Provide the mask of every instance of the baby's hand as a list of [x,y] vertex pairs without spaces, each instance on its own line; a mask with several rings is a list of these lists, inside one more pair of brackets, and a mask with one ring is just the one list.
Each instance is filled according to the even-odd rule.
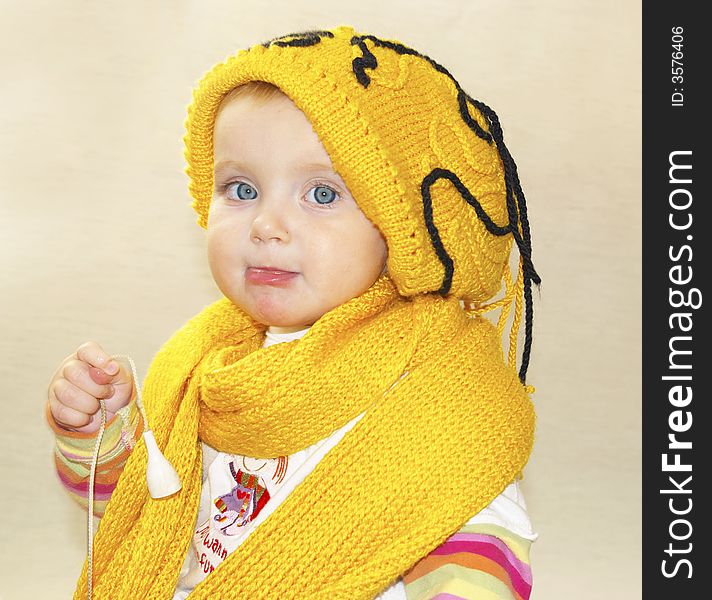
[[121,408],[127,405],[132,398],[134,385],[131,369],[115,359],[111,359],[97,343],[90,341],[84,343],[72,354],[65,359],[52,377],[48,389],[48,401],[51,413],[57,424],[66,429],[80,432],[91,433],[99,429],[101,421],[99,399],[105,399],[107,414],[107,421]]

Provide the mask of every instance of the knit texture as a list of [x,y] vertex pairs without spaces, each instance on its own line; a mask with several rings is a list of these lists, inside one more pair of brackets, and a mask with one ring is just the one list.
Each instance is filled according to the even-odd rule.
[[[184,488],[169,499],[151,500],[145,484],[146,448],[137,444],[109,502],[94,544],[95,598],[171,598],[191,538],[201,491],[201,440],[223,452],[270,458],[294,453],[331,434],[358,414],[366,413],[263,524],[192,592],[191,598],[373,598],[411,568],[499,494],[523,469],[532,448],[535,418],[525,379],[531,341],[531,283],[539,281],[531,261],[531,246],[524,197],[495,113],[468,95],[442,66],[398,42],[382,40],[344,26],[328,31],[310,31],[280,37],[239,52],[211,69],[195,88],[186,123],[185,150],[190,190],[200,226],[207,227],[213,188],[213,127],[220,100],[234,87],[256,79],[276,84],[304,112],[364,214],[378,227],[388,243],[388,270],[365,292],[321,316],[301,339],[263,348],[265,327],[224,298],[203,309],[160,349],[146,375],[143,398],[159,445],[179,472]],[[521,370],[516,370],[516,337],[523,310],[527,316]],[[506,360],[500,339],[511,306],[515,313]],[[521,255],[516,281],[509,271],[509,252],[515,242]],[[497,327],[480,315],[495,306],[503,309]],[[87,588],[86,564],[74,597],[83,598]],[[486,304],[504,286],[504,298]]]
[[[507,298],[508,303],[516,295],[520,301],[516,308],[521,314],[521,297],[526,298],[526,335],[520,378],[524,381],[529,358],[532,317],[531,283],[541,282],[531,261],[531,246],[526,204],[515,164],[507,148],[496,113],[484,103],[471,97],[441,64],[395,40],[383,40],[342,25],[332,30],[301,32],[280,37],[238,52],[206,73],[194,91],[186,122],[185,149],[189,187],[200,226],[207,227],[213,190],[213,128],[220,101],[233,88],[253,80],[267,81],[279,87],[306,115],[363,213],[380,229],[388,244],[388,271],[403,296],[432,291],[454,295],[478,312],[485,310],[482,304],[496,294],[509,279],[509,254],[514,240],[520,252],[519,278]],[[510,347],[516,346],[517,317],[510,338]]]
[[[214,118],[220,100],[230,89],[253,79],[275,83],[306,115],[363,213],[378,226],[389,244],[388,270],[403,296],[441,288],[444,269],[428,236],[420,187],[425,176],[436,167],[451,170],[476,197],[482,207],[495,222],[506,222],[505,182],[496,146],[474,135],[459,113],[457,88],[450,78],[436,71],[426,59],[377,46],[368,38],[352,44],[353,29],[343,27],[312,37],[310,46],[291,46],[286,38],[243,50],[211,70],[197,88],[187,124],[186,153],[191,181],[190,188],[201,227],[207,227],[209,207],[213,192],[213,156],[212,133]],[[438,199],[431,218],[451,259],[457,265],[449,291],[467,301],[483,301],[497,293],[513,237],[492,237],[452,184],[440,180],[432,185]],[[483,116],[473,109],[473,118],[483,130],[488,127]],[[369,79],[366,88],[357,78],[353,69]]]
[[[183,490],[166,500],[151,500],[145,483],[146,445],[136,445],[112,497],[95,539],[94,592],[96,598],[170,598],[191,539],[201,488],[201,439],[221,451],[266,458],[291,453],[321,439],[362,412],[367,413],[261,526],[191,593],[194,598],[373,598],[452,534],[497,496],[525,465],[533,444],[534,408],[514,370],[504,365],[498,331],[486,318],[467,316],[455,298],[447,301],[434,294],[404,299],[385,274],[368,291],[325,314],[301,339],[261,349],[265,328],[223,298],[186,323],[156,355],[145,381],[143,398],[157,441],[182,478]],[[86,566],[74,597],[86,595]]]

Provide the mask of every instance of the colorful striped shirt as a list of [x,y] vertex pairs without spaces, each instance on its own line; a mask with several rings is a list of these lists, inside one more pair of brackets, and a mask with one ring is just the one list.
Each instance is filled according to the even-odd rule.
[[492,524],[479,523],[465,525],[441,545],[420,561],[404,576],[407,600],[471,600],[528,600],[531,594],[532,578],[529,562],[529,553],[531,541],[503,527]]
[[[131,451],[144,428],[135,400],[116,412],[107,423],[100,447],[95,476],[94,495],[94,513],[98,518],[103,515],[107,504]],[[46,418],[55,435],[54,462],[58,478],[71,497],[86,510],[88,505],[88,491],[90,471],[97,433],[83,433],[66,430],[55,422],[47,405]]]

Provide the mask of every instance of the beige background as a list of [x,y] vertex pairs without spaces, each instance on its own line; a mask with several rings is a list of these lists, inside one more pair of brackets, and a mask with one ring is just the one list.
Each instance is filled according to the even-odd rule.
[[84,340],[96,339],[110,352],[131,354],[142,378],[153,355],[174,330],[219,295],[204,257],[204,236],[189,205],[181,138],[192,86],[212,65],[245,46],[293,31],[347,24],[380,37],[398,39],[444,64],[469,93],[490,105],[499,115],[529,203],[535,264],[543,279],[541,295],[536,297],[535,343],[528,381],[537,387],[538,439],[523,486],[539,540],[533,545],[534,600],[629,600],[640,596],[640,278],[641,34],[639,1],[568,2],[564,0],[473,2],[467,0],[326,2],[136,1],[120,2],[2,2],[0,46],[0,221],[2,293],[0,297],[3,424],[0,499],[3,538],[0,565],[0,598],[69,598],[85,552],[84,516],[56,483],[51,461],[52,437],[42,418],[47,384],[58,363]]

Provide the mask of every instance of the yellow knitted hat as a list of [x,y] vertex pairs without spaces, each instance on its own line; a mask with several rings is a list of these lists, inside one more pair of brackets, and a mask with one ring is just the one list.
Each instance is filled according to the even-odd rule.
[[[525,200],[518,179],[516,166],[505,145],[497,116],[488,106],[467,94],[445,67],[399,42],[357,33],[349,26],[340,26],[333,29],[287,34],[238,52],[207,72],[195,88],[186,123],[185,152],[190,191],[200,227],[207,228],[210,203],[213,193],[213,130],[218,106],[229,90],[251,81],[266,81],[279,87],[308,118],[338,171],[366,217],[378,227],[388,244],[388,272],[402,296],[431,292],[460,297],[468,310],[478,313],[501,306],[499,329],[503,330],[513,301],[516,307],[510,336],[509,363],[516,362],[516,337],[522,310],[522,296],[526,301],[525,343],[519,377],[524,383],[529,359],[533,314],[530,282],[541,282],[532,264],[530,235]],[[517,244],[520,256],[517,280],[513,283],[508,260],[513,240]],[[506,292],[501,300],[483,305],[503,288]]]

